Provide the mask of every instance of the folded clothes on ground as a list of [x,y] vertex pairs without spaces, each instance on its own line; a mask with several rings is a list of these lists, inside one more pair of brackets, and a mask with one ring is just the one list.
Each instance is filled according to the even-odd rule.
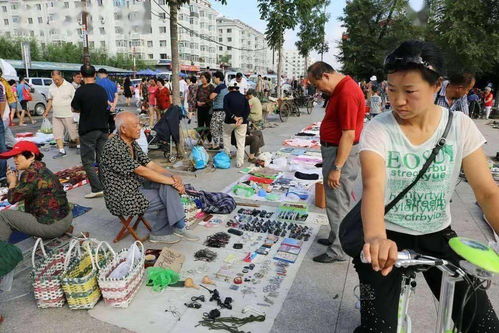
[[306,180],[315,180],[319,179],[319,175],[314,173],[310,174],[308,174],[297,171],[294,176],[299,179]]

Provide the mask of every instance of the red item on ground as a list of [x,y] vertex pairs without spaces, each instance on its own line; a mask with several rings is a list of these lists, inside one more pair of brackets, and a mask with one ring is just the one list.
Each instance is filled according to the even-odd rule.
[[34,135],[34,133],[30,132],[19,132],[21,133],[16,133],[16,138],[33,137]]
[[349,76],[345,76],[338,84],[331,95],[326,108],[326,113],[320,128],[320,140],[328,143],[338,145],[341,137],[344,130],[355,130],[355,135],[354,144],[359,141],[361,132],[364,124],[364,120],[366,109],[364,95],[361,89],[355,81]]
[[272,179],[260,177],[251,176],[251,177],[247,180],[252,181],[257,183],[270,184],[274,181]]

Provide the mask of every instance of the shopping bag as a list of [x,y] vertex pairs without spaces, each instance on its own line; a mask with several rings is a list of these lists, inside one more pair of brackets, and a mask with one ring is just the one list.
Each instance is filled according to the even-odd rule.
[[54,131],[52,129],[52,125],[49,119],[48,118],[44,118],[41,126],[40,131],[41,132],[45,134],[50,134]]

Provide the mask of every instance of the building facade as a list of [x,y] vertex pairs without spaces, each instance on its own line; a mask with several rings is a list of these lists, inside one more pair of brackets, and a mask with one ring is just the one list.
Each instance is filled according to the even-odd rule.
[[[167,65],[171,60],[169,8],[165,0],[87,0],[86,5],[80,0],[0,0],[0,30],[0,35],[10,38],[26,37],[38,40],[43,48],[47,43],[68,42],[78,44],[83,42],[82,10],[88,11],[88,40],[91,49],[98,49],[111,55],[126,54],[149,62],[151,66],[158,64]],[[220,17],[219,13],[211,7],[210,0],[191,0],[189,4],[182,6],[178,13],[179,54],[181,65],[192,65],[204,68],[220,68],[221,56],[228,55],[231,66],[246,73],[265,73],[274,67],[272,54],[266,43],[264,35],[241,21]]]
[[231,19],[224,17],[217,18],[217,40],[220,44],[217,47],[218,59],[220,63],[223,60],[227,60],[231,67],[239,71],[246,73],[253,73],[266,74],[268,70],[273,68],[272,59],[272,53],[266,42],[265,35],[239,20],[235,19]]
[[301,56],[297,50],[284,50],[283,55],[284,62],[283,67],[284,75],[289,79],[297,79],[301,76],[305,76],[307,67],[313,63],[312,57],[308,57],[307,62],[303,56]]

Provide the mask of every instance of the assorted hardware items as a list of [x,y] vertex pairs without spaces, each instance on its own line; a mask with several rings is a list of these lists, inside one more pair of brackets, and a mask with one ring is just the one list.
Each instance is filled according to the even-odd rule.
[[252,215],[245,215],[237,214],[235,218],[236,223],[231,223],[232,228],[238,228],[244,231],[247,231],[272,234],[276,236],[294,238],[300,240],[308,241],[311,235],[311,231],[310,227],[290,222],[285,222],[266,219],[250,216]]
[[200,249],[202,250],[198,250],[194,255],[195,260],[198,260],[207,262],[211,262],[216,259],[217,255],[216,253],[208,249]]
[[204,244],[209,247],[220,248],[224,247],[228,244],[230,237],[230,235],[224,232],[218,232],[218,233],[208,236]]

